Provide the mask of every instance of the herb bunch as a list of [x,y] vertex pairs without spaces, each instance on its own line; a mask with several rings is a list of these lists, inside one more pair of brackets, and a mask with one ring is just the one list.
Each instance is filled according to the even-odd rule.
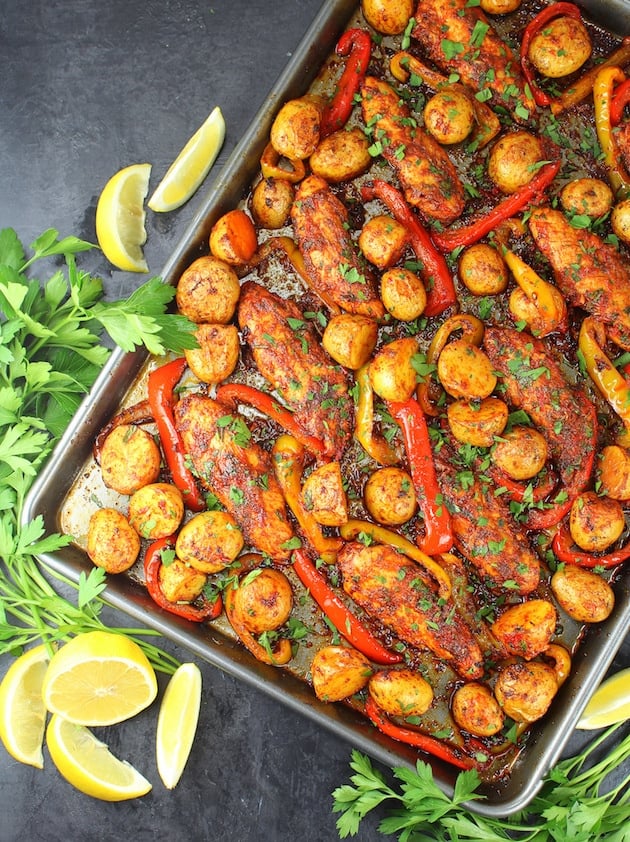
[[[96,568],[87,576],[82,575],[78,587],[77,606],[59,594],[49,581],[52,575],[69,586],[74,583],[50,571],[44,577],[36,555],[57,550],[71,542],[70,536],[45,535],[43,519],[39,516],[27,525],[20,525],[25,497],[37,475],[112,351],[105,344],[105,333],[126,352],[143,345],[154,355],[195,347],[194,326],[186,318],[166,312],[176,290],[154,276],[125,299],[106,303],[102,281],[77,268],[76,255],[94,246],[73,236],[60,239],[57,230],[48,229],[30,245],[32,253],[29,258],[13,228],[0,230],[0,653],[17,653],[34,642],[64,640],[79,632],[106,627],[99,615],[104,604],[99,597],[105,586],[105,572]],[[156,633],[145,629],[116,629],[137,639],[156,668],[172,673],[178,662],[142,638]],[[47,258],[62,264],[44,282],[31,276],[32,265]]]
[[[399,842],[454,842],[460,840],[535,842],[604,842],[630,842],[630,773],[614,786],[609,786],[609,776],[630,759],[630,732],[625,727],[625,734],[613,746],[608,745],[622,734],[623,724],[618,724],[601,733],[579,753],[556,764],[547,775],[539,792],[527,808],[505,819],[481,816],[468,810],[466,805],[483,797],[477,792],[481,780],[474,769],[458,773],[451,799],[435,784],[430,765],[418,760],[415,770],[403,767],[393,768],[394,778],[400,782],[400,790],[393,789],[367,757],[356,750],[352,752],[350,784],[342,785],[333,792],[333,811],[341,814],[337,821],[340,838],[356,835],[362,820],[369,812],[383,804],[390,804],[391,810],[378,826],[381,833],[398,835]],[[603,757],[594,761],[600,752]]]

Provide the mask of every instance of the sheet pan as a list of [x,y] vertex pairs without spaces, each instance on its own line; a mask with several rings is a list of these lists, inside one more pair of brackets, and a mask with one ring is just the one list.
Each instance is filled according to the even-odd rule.
[[[280,702],[314,720],[355,747],[387,765],[414,765],[419,754],[377,732],[364,717],[341,705],[319,703],[309,687],[295,677],[255,661],[240,644],[210,628],[201,629],[157,609],[142,587],[125,577],[111,577],[105,595],[110,604],[190,650],[195,655],[263,691]],[[356,0],[327,0],[257,115],[221,172],[161,274],[168,282],[175,282],[185,267],[204,250],[212,223],[242,199],[256,173],[274,115],[281,103],[306,91],[356,9]],[[572,675],[560,691],[548,715],[534,729],[529,744],[517,762],[506,785],[499,789],[485,788],[486,801],[473,803],[470,808],[485,815],[504,816],[523,808],[534,797],[546,772],[558,760],[590,695],[610,666],[630,627],[630,574],[615,582],[616,608],[607,622],[589,630],[575,660]],[[24,522],[42,514],[48,532],[60,531],[62,501],[89,460],[95,436],[121,405],[148,358],[142,350],[128,355],[116,349],[33,487],[24,506]],[[625,0],[584,0],[583,4],[603,25],[620,34],[630,33],[630,8]],[[41,558],[45,565],[75,580],[92,566],[83,552],[73,545]],[[450,795],[457,772],[450,765],[422,756],[431,763],[436,781]]]

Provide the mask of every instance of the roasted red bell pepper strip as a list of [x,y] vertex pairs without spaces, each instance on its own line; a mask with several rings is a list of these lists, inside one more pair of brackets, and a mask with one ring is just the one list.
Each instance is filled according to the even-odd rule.
[[223,607],[220,596],[213,602],[204,599],[204,607],[197,607],[191,604],[173,603],[166,598],[162,590],[159,579],[159,572],[162,565],[162,551],[174,548],[174,539],[170,535],[152,543],[147,550],[144,561],[144,567],[145,583],[149,594],[156,604],[165,610],[181,618],[194,622],[202,622],[215,619],[220,615]]
[[418,731],[395,724],[379,709],[372,697],[368,696],[365,705],[365,712],[373,724],[385,735],[395,740],[408,744],[449,763],[461,769],[467,769],[478,768],[482,765],[463,751],[447,744],[433,737],[424,734]]
[[353,107],[355,95],[358,91],[366,75],[371,55],[372,42],[369,33],[364,30],[354,28],[346,31],[339,40],[336,47],[337,55],[347,58],[344,69],[340,78],[334,95],[324,112],[320,125],[320,137],[323,138],[344,126],[348,120]]
[[425,533],[423,539],[419,536],[417,542],[421,550],[429,556],[450,551],[453,545],[453,534],[450,514],[443,500],[436,474],[427,422],[422,409],[414,397],[405,402],[388,402],[387,406],[392,416],[401,428],[411,475],[420,509],[424,517]]
[[520,51],[521,68],[536,104],[540,106],[550,106],[555,100],[539,88],[534,79],[534,74],[528,56],[530,44],[535,35],[542,31],[548,22],[555,18],[568,16],[581,20],[581,11],[576,5],[566,2],[555,2],[544,8],[530,21],[525,30],[522,37]]
[[491,466],[488,470],[491,475],[493,480],[498,488],[505,488],[508,495],[511,499],[517,502],[522,502],[527,498],[529,502],[537,503],[542,501],[552,493],[558,481],[558,479],[554,471],[547,469],[543,478],[535,485],[531,485],[530,491],[530,482],[515,480],[499,469],[495,469]]
[[561,161],[554,161],[544,165],[530,182],[503,200],[490,211],[473,222],[460,228],[444,232],[435,232],[432,237],[436,245],[444,252],[449,252],[457,248],[472,245],[493,230],[502,222],[520,212],[532,201],[548,187],[559,171],[561,166]]
[[552,548],[556,558],[560,561],[586,568],[594,568],[601,567],[607,569],[619,565],[630,557],[630,539],[621,548],[604,554],[598,555],[582,551],[575,547],[567,522],[561,524],[552,541]]
[[630,78],[627,78],[614,89],[610,105],[610,120],[613,125],[618,125],[623,118],[624,110],[626,106],[630,103]]
[[186,463],[182,440],[176,428],[173,413],[174,389],[180,379],[187,365],[186,360],[182,356],[150,372],[148,379],[148,400],[157,428],[165,459],[174,483],[183,495],[185,504],[191,511],[202,511],[207,508],[205,500],[197,485],[195,478]]
[[309,591],[312,597],[340,634],[357,649],[373,662],[385,665],[401,662],[402,656],[387,649],[351,611],[331,587],[304,550],[294,550],[292,557],[294,571],[302,583]]
[[386,181],[378,179],[362,188],[362,196],[367,201],[377,198],[385,204],[398,222],[407,229],[410,245],[423,267],[422,274],[427,281],[427,303],[423,313],[428,316],[437,315],[456,303],[457,299],[452,275],[444,257],[436,247],[429,233],[418,220],[401,193]]
[[252,406],[262,413],[268,416],[282,427],[285,431],[291,435],[310,452],[318,456],[324,455],[325,451],[324,443],[318,438],[305,434],[302,428],[297,424],[292,413],[283,407],[270,395],[260,390],[245,384],[230,383],[221,386],[217,389],[216,396],[217,401],[225,404],[232,405],[241,402]]

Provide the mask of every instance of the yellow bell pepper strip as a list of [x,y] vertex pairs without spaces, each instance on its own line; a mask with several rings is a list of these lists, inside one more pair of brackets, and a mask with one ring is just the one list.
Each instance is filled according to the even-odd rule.
[[313,516],[304,506],[301,499],[301,479],[304,466],[305,449],[295,437],[285,434],[277,439],[272,448],[272,458],[275,474],[281,488],[287,504],[298,522],[304,537],[319,557],[328,563],[334,563],[337,553],[341,547],[341,539],[326,536],[320,525]]
[[532,202],[538,199],[555,178],[561,167],[561,161],[551,161],[540,168],[531,181],[501,201],[491,210],[470,223],[461,227],[444,232],[433,232],[432,237],[434,242],[443,252],[448,253],[457,248],[467,246],[477,242],[493,230],[501,223],[523,210]]
[[621,199],[627,198],[630,194],[630,176],[621,161],[615,141],[611,119],[611,103],[614,86],[625,81],[625,75],[619,67],[605,67],[600,69],[595,78],[593,88],[593,97],[596,131],[608,173],[608,178],[616,198]]
[[342,75],[337,84],[334,95],[324,112],[320,126],[320,137],[323,138],[344,127],[350,116],[354,103],[354,99],[367,73],[371,55],[372,41],[368,32],[354,27],[344,32],[337,43],[335,52],[338,56],[347,57]]
[[339,633],[353,646],[373,662],[384,665],[396,664],[402,662],[402,656],[386,648],[381,642],[351,611],[346,604],[330,585],[324,575],[320,572],[304,550],[300,549],[294,551],[292,555],[293,568],[299,579],[323,612]]
[[509,249],[503,249],[502,255],[518,286],[535,307],[538,321],[536,325],[529,325],[536,336],[543,337],[555,331],[566,332],[568,325],[566,304],[563,297],[557,288],[543,279],[526,263],[517,255]]
[[601,69],[615,66],[624,67],[630,60],[630,36],[624,38],[620,46],[603,61],[591,68],[561,94],[556,100],[551,103],[552,114],[557,115],[587,99],[592,94],[595,78]]
[[544,658],[552,661],[552,665],[556,674],[556,679],[560,687],[563,684],[571,673],[571,656],[564,646],[553,643],[548,645],[542,654]]
[[369,456],[381,465],[390,466],[398,464],[399,460],[394,448],[380,435],[374,431],[374,394],[369,375],[369,367],[367,363],[356,372],[355,379],[358,389],[358,398],[355,413],[355,425],[354,436]]
[[390,413],[399,425],[403,435],[409,468],[414,486],[419,507],[424,519],[425,537],[418,536],[418,545],[423,552],[430,556],[449,551],[453,545],[453,534],[450,514],[443,500],[436,474],[428,428],[425,416],[419,404],[414,397],[405,402],[387,402]]
[[592,317],[588,316],[584,319],[580,329],[578,345],[584,364],[589,375],[602,395],[607,401],[624,425],[624,432],[621,437],[620,443],[626,446],[630,443],[630,388],[627,381],[604,352],[603,348],[606,342],[606,335],[605,328]]
[[437,582],[439,597],[446,600],[450,598],[452,591],[452,583],[446,571],[433,559],[406,538],[395,532],[386,528],[367,521],[356,519],[351,519],[340,527],[340,535],[347,541],[355,540],[359,535],[365,535],[375,542],[388,545],[399,551],[410,558],[427,571],[433,578]]
[[630,558],[630,539],[620,548],[601,555],[582,551],[575,547],[568,524],[564,522],[558,529],[552,541],[552,549],[557,559],[563,563],[572,564],[585,568],[591,569],[599,567],[609,569],[618,565]]
[[[282,157],[274,148],[270,142],[263,151],[260,161],[261,170],[262,174],[265,179],[281,179],[294,183],[301,181],[306,176],[306,168],[304,162],[298,159],[282,159]],[[290,168],[285,165],[283,165],[285,160]]]
[[258,661],[274,666],[280,666],[288,663],[292,657],[292,647],[290,641],[285,638],[280,638],[271,652],[259,642],[248,628],[236,606],[235,596],[237,588],[228,586],[224,592],[224,605],[226,615],[235,633],[243,644]]

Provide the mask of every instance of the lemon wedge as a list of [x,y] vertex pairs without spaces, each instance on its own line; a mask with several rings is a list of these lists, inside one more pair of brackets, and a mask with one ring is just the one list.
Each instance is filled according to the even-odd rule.
[[174,210],[189,200],[204,180],[219,154],[225,138],[225,123],[221,110],[217,105],[202,125],[189,140],[169,168],[148,202],[148,207],[155,212],[164,212]]
[[77,789],[90,796],[107,801],[120,801],[143,796],[152,789],[151,783],[147,780],[128,762],[120,760],[111,753],[106,745],[96,738],[86,727],[70,723],[56,713],[51,719],[46,732],[46,740],[51,759],[62,776]]
[[115,266],[123,271],[140,272],[148,271],[142,248],[146,240],[144,200],[147,194],[152,164],[144,163],[129,166],[120,170],[108,181],[98,199],[96,211],[96,232],[98,243],[106,258]]
[[185,663],[180,666],[169,681],[163,697],[158,718],[156,742],[156,755],[158,772],[166,788],[173,789],[181,777],[191,750],[197,727],[200,707],[202,678],[199,668],[193,663]]
[[46,709],[42,699],[42,685],[50,658],[48,649],[44,644],[25,652],[11,664],[0,685],[0,739],[11,756],[18,761],[42,769],[43,765],[42,747],[45,729]]
[[153,667],[138,644],[121,634],[102,631],[93,631],[80,634],[61,647],[53,656],[44,676],[42,695],[46,708],[52,713],[56,713],[73,723],[91,726],[111,725],[132,717],[150,705],[157,695],[157,681]]
[[591,697],[576,727],[582,730],[592,730],[606,727],[630,718],[630,667],[617,672],[603,681]]

